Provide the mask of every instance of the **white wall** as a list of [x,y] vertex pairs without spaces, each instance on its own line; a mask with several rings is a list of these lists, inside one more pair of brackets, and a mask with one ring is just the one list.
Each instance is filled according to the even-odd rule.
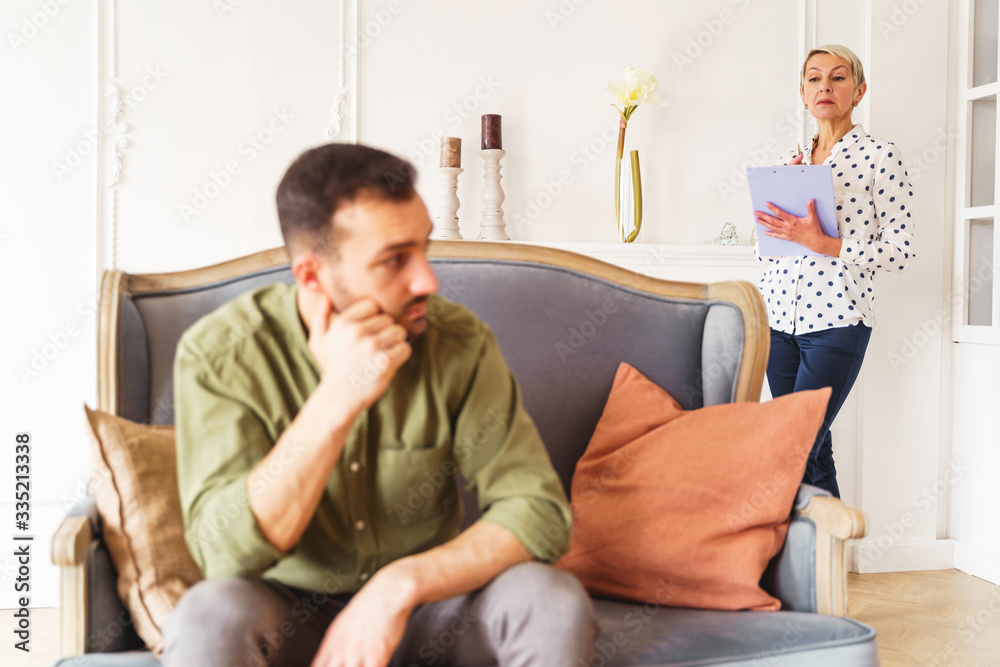
[[[643,240],[648,243],[699,243],[718,234],[726,220],[735,222],[746,244],[751,230],[749,197],[742,186],[743,164],[771,164],[780,154],[795,149],[798,112],[797,71],[798,12],[790,2],[779,12],[772,5],[746,0],[717,0],[697,3],[633,0],[628,3],[510,0],[500,10],[484,11],[482,5],[458,0],[437,0],[420,3],[402,2],[402,9],[362,52],[362,139],[410,157],[419,167],[438,166],[438,135],[462,137],[464,173],[460,181],[460,225],[464,238],[477,238],[482,208],[482,162],[479,156],[481,113],[503,115],[505,209],[512,239],[535,241],[612,241],[614,237],[614,169],[618,116],[604,87],[628,65],[650,70],[659,78],[659,94],[670,106],[638,108],[628,125],[625,150],[639,149],[644,193]],[[436,184],[434,171],[421,169],[420,191],[432,202]],[[545,185],[558,182],[565,171],[567,187],[551,200]],[[387,2],[365,2],[366,16],[376,15]]]
[[907,164],[915,194],[916,257],[907,273],[879,275],[877,323],[863,368],[861,431],[863,455],[860,463],[861,505],[869,514],[872,532],[859,548],[860,571],[951,567],[951,544],[947,540],[946,506],[950,490],[935,494],[935,483],[946,473],[942,451],[948,451],[948,436],[942,433],[942,419],[947,422],[949,378],[941,326],[927,334],[922,326],[944,307],[949,272],[945,269],[951,233],[944,221],[949,217],[947,161],[942,151],[932,161],[922,158],[948,126],[948,3],[939,2],[916,4],[908,14],[895,3],[873,2],[870,33],[870,130],[895,142]]
[[[410,157],[420,170],[419,190],[433,203],[440,135],[463,138],[460,221],[464,237],[475,238],[481,216],[482,162],[478,154],[482,113],[503,114],[505,207],[513,239],[536,241],[612,241],[614,230],[612,187],[618,116],[604,87],[626,64],[649,69],[660,78],[660,94],[671,106],[640,108],[629,124],[626,148],[640,150],[644,188],[644,242],[699,243],[716,235],[726,220],[735,222],[747,244],[750,231],[749,201],[741,181],[745,164],[767,164],[794,147],[798,134],[797,75],[798,13],[744,0],[689,3],[636,0],[624,8],[613,2],[539,4],[530,0],[506,2],[503,11],[484,12],[479,4],[455,0],[362,2],[358,46],[338,55],[339,13],[337,3],[242,3],[220,17],[211,2],[156,11],[138,3],[118,2],[118,58],[125,87],[139,84],[150,66],[162,79],[131,112],[117,211],[120,268],[150,271],[190,268],[280,244],[273,209],[273,187],[295,153],[323,141],[332,100],[337,93],[339,59],[347,63],[345,123],[355,123],[361,140]],[[285,109],[295,120],[251,160],[246,137],[265,130],[275,109]],[[354,118],[351,113],[354,64],[361,72],[357,95],[363,106]],[[230,179],[223,171],[230,162],[241,172]],[[761,33],[778,36],[760,44]],[[337,138],[352,138],[354,126]],[[183,246],[183,254],[161,251]]]
[[[57,572],[49,563],[49,541],[68,500],[83,492],[78,485],[89,469],[89,444],[82,433],[84,400],[92,402],[95,394],[97,239],[94,136],[97,125],[92,32],[94,21],[92,2],[51,3],[56,9],[50,17],[32,0],[5,2],[0,45],[0,81],[4,101],[0,137],[0,275],[5,288],[0,296],[4,330],[0,347],[0,511],[0,607],[12,607],[16,598],[26,594],[35,606],[49,606],[57,602]],[[31,435],[30,530],[22,532],[14,528],[15,435],[24,431]],[[30,590],[14,593],[18,564],[14,558],[13,535],[33,535]],[[69,153],[84,154],[67,172],[57,173],[53,166],[66,160]]]
[[[352,138],[354,114],[343,114],[342,122],[331,122],[334,100],[353,84],[353,68],[338,44],[343,20],[338,2],[231,2],[229,11],[225,2],[150,3],[121,1],[117,3],[117,49],[105,48],[102,75],[108,79],[117,78],[135,100],[126,117],[128,147],[124,149],[122,180],[116,191],[117,204],[106,192],[104,204],[107,224],[116,216],[120,268],[147,272],[203,266],[282,244],[273,204],[276,185],[290,162],[306,148],[331,140],[328,131],[341,141]],[[354,100],[343,101],[342,112]]]
[[[463,137],[460,220],[465,237],[476,236],[481,208],[480,114],[503,114],[505,207],[513,239],[551,243],[611,241],[613,234],[613,166],[617,116],[603,87],[627,64],[652,70],[670,107],[640,108],[629,125],[627,144],[642,155],[646,244],[700,244],[732,220],[747,244],[750,202],[740,180],[744,165],[770,163],[805,136],[797,87],[800,49],[816,42],[840,41],[854,46],[868,67],[871,91],[856,116],[871,132],[895,140],[905,157],[927,153],[946,124],[947,4],[925,3],[894,26],[895,5],[887,0],[764,3],[749,0],[592,2],[511,0],[500,8],[455,0],[374,0],[334,2],[279,3],[273,0],[172,3],[168,9],[135,0],[66,4],[20,49],[0,47],[0,65],[11,121],[0,125],[0,150],[5,187],[0,196],[0,263],[11,286],[3,298],[18,316],[6,332],[2,384],[4,438],[28,429],[37,442],[35,504],[40,548],[88,469],[80,403],[94,398],[94,329],[89,307],[98,271],[113,266],[136,273],[180,270],[215,263],[281,244],[272,200],[278,179],[296,153],[329,139],[365,141],[410,156],[420,169],[420,191],[433,202],[438,135]],[[950,454],[950,397],[948,344],[936,334],[900,363],[894,361],[944,302],[947,248],[946,161],[941,157],[914,170],[919,258],[907,274],[879,276],[879,320],[862,379],[833,430],[845,499],[868,511],[874,527],[865,556],[873,568],[932,566],[949,547],[947,509],[936,502],[925,512],[914,497],[943,474]],[[21,381],[16,369],[74,322],[80,330],[34,381]],[[692,271],[719,280],[749,269],[739,254]],[[55,604],[55,580],[37,557],[35,605]],[[55,170],[94,127],[98,144],[60,179]],[[14,33],[39,10],[37,2],[18,0],[4,26]],[[915,521],[881,553],[877,541],[908,511]],[[9,579],[0,581],[0,608],[13,604]],[[0,460],[6,490],[13,460]],[[562,173],[565,186],[555,197],[546,196]],[[340,44],[358,23],[362,39]],[[965,513],[959,523],[977,525],[978,515]],[[114,82],[121,93],[120,108],[109,93]]]

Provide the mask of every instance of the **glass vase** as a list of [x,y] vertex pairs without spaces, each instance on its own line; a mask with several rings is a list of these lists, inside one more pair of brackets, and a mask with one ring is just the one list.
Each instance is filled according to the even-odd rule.
[[642,215],[642,195],[638,151],[632,149],[627,160],[616,158],[616,211],[617,237],[620,242],[630,243],[635,241],[641,229]]

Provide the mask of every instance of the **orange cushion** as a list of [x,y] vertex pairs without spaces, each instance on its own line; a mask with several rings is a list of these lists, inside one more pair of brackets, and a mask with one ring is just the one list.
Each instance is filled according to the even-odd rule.
[[733,403],[686,411],[666,392],[629,365],[622,363],[597,428],[575,471],[571,491],[574,525],[570,550],[556,566],[577,576],[591,593],[670,606],[734,610],[778,610],[780,602],[760,588],[759,581],[770,560],[778,553],[786,536],[792,507],[810,450],[822,422],[831,392],[830,388],[794,393],[766,403]]

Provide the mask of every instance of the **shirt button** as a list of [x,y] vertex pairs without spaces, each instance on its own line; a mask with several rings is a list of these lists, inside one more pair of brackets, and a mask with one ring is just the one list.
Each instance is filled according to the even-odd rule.
[[368,579],[369,575],[367,572],[362,572],[359,576],[359,581],[364,582]]
[[349,467],[350,471],[355,473],[359,471],[360,467],[360,463],[356,461],[352,461],[354,462],[351,462]]
[[365,523],[363,520],[359,520],[355,522],[355,527],[358,532],[363,531],[365,528]]

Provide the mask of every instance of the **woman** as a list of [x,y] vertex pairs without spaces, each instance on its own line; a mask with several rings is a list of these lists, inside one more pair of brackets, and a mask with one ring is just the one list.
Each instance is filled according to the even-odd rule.
[[808,203],[806,218],[796,217],[770,204],[755,215],[770,236],[799,243],[818,254],[805,256],[760,257],[766,268],[758,286],[769,310],[771,341],[767,378],[773,397],[828,386],[833,389],[826,415],[809,457],[803,481],[840,496],[829,429],[858,376],[874,322],[874,273],[881,270],[898,272],[906,269],[912,256],[913,226],[910,215],[912,193],[899,151],[892,143],[871,136],[851,118],[852,110],[859,104],[867,89],[861,62],[851,50],[838,44],[812,49],[801,67],[800,98],[818,124],[818,132],[802,152],[789,157],[788,164],[832,164],[839,238],[827,237],[820,227],[813,200]]

